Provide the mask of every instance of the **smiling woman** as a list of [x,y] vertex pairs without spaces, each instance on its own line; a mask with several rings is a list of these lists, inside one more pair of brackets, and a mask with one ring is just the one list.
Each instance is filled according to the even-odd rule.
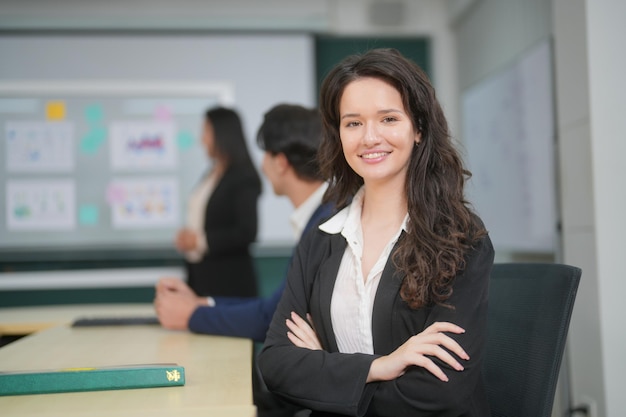
[[428,78],[418,66],[392,49],[378,49],[346,58],[332,70],[322,84],[320,104],[325,134],[318,154],[322,171],[330,185],[325,198],[335,201],[342,210],[303,238],[297,249],[288,276],[288,284],[272,322],[259,362],[266,383],[272,391],[314,411],[312,415],[358,415],[385,416],[434,414],[476,417],[490,414],[482,383],[481,367],[486,331],[487,286],[494,254],[487,232],[464,198],[465,169],[448,133],[447,123]]

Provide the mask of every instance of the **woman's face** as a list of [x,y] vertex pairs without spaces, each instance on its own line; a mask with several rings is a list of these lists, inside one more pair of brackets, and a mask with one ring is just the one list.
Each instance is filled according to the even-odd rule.
[[420,141],[421,135],[414,130],[409,114],[405,111],[401,95],[394,87],[379,79],[370,77],[358,79],[349,83],[345,88],[339,104],[340,122],[339,131],[344,154],[347,162],[356,173],[363,178],[365,184],[391,184],[403,187],[413,146]]
[[213,125],[209,120],[205,120],[203,127],[202,142],[209,158],[214,158],[218,155],[216,155],[214,132]]

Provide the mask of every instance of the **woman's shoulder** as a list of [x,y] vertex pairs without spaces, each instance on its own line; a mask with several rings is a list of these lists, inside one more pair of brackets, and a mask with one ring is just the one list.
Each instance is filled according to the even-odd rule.
[[296,252],[298,252],[301,257],[303,256],[309,259],[321,259],[330,256],[333,250],[344,250],[346,243],[345,238],[340,234],[334,234],[328,233],[320,229],[320,224],[315,226],[304,232],[296,246]]
[[484,231],[474,241],[465,257],[466,266],[465,267],[466,270],[490,270],[495,258],[495,251],[489,235],[487,229],[481,229]]
[[476,236],[474,247],[479,247],[485,250],[489,251],[493,251],[493,248],[489,234],[489,230],[481,218],[475,213],[472,214],[473,226],[473,235]]

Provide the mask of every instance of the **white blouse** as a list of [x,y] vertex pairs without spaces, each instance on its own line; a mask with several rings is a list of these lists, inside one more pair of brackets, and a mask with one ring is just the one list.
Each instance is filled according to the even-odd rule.
[[372,315],[374,300],[384,267],[390,254],[402,231],[407,229],[408,213],[401,226],[382,251],[377,261],[364,280],[362,272],[362,258],[363,238],[361,224],[361,216],[364,192],[362,187],[357,193],[349,206],[345,208],[319,227],[323,231],[332,234],[340,233],[345,237],[347,244],[337,275],[331,302],[331,316],[333,328],[339,351],[343,353],[366,353],[373,354]]
[[196,262],[200,261],[209,248],[206,240],[206,236],[204,230],[206,206],[214,190],[217,183],[217,176],[213,172],[203,178],[194,189],[188,200],[187,219],[187,227],[195,232],[198,237],[198,245],[195,250],[189,251],[185,253],[185,258],[190,262]]

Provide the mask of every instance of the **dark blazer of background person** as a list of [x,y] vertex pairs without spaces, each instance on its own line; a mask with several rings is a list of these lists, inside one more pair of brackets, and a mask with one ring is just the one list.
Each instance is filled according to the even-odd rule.
[[257,204],[261,191],[261,181],[249,155],[239,115],[234,110],[223,108],[214,108],[207,111],[205,120],[212,127],[214,148],[212,157],[216,163],[225,166],[223,174],[218,179],[206,204],[204,215],[204,231],[208,250],[198,262],[186,261],[187,281],[190,287],[199,295],[249,297],[257,296],[257,275],[253,259],[250,253],[250,245],[256,240],[258,224]]
[[199,295],[252,297],[257,295],[256,270],[249,249],[250,244],[255,241],[257,230],[257,202],[260,192],[260,182],[254,169],[243,169],[236,167],[229,167],[215,188],[206,206],[204,230],[209,251],[198,263],[186,262],[187,268],[188,284]]
[[[281,296],[284,290],[286,281],[284,279],[280,286],[268,297],[245,300],[234,297],[214,297],[216,305],[212,307],[200,307],[196,309],[190,318],[188,325],[190,330],[196,333],[217,334],[226,336],[250,338],[257,342],[263,342]],[[327,203],[318,207],[309,220],[303,232],[305,234],[310,229],[332,214],[334,205]]]

